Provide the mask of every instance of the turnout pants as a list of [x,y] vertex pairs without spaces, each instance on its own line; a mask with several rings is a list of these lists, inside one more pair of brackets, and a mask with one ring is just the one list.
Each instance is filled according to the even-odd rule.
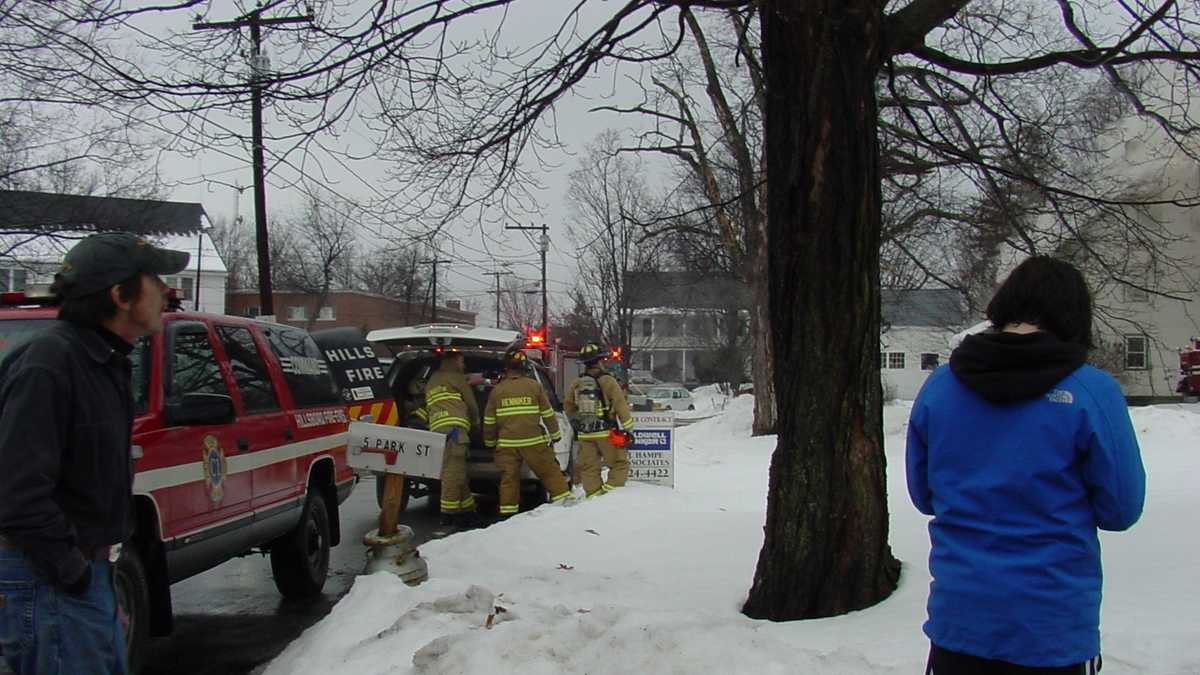
[[548,492],[553,503],[559,501],[570,495],[566,480],[550,446],[544,444],[519,448],[496,448],[495,461],[501,475],[499,490],[499,513],[503,516],[518,514],[520,501],[520,472],[522,463],[528,464]]
[[[447,443],[441,473],[441,485],[440,512],[447,514],[474,512],[476,507],[467,478],[466,464],[468,449],[467,443],[452,440]],[[466,437],[466,432],[457,429],[459,438]]]
[[[586,493],[589,497],[613,490],[626,484],[629,472],[628,451],[623,448],[616,448],[605,439],[579,440],[578,458],[581,482]],[[601,481],[601,470],[602,464],[609,467],[607,480]]]

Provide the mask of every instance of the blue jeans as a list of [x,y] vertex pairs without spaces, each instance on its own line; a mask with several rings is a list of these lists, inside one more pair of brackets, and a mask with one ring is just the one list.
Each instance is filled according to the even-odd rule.
[[127,675],[123,629],[119,625],[112,576],[112,565],[106,561],[91,562],[92,583],[84,595],[76,597],[57,589],[35,574],[19,550],[0,548],[0,650],[9,668],[17,675]]

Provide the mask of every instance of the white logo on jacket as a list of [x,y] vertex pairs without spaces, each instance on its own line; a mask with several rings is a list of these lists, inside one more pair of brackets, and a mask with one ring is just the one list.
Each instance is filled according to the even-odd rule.
[[1050,402],[1066,404],[1073,404],[1074,400],[1074,396],[1070,391],[1059,389],[1054,389],[1045,395]]

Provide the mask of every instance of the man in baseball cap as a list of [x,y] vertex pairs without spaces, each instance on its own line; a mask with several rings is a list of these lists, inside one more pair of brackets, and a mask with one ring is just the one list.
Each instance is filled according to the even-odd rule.
[[101,233],[84,238],[68,252],[51,289],[61,301],[57,322],[12,350],[0,362],[0,534],[0,588],[32,588],[19,611],[27,618],[4,646],[3,658],[17,675],[42,673],[44,663],[55,662],[60,672],[122,675],[127,672],[122,610],[117,606],[112,570],[120,545],[131,535],[133,506],[130,443],[134,409],[131,354],[140,338],[161,330],[167,287],[158,275],[179,273],[188,264],[189,254],[162,249],[130,233]]
[[92,235],[82,240],[67,252],[61,271],[55,275],[55,283],[64,298],[78,298],[111,287],[143,273],[158,275],[176,274],[186,268],[190,257],[188,253],[158,248],[139,236],[124,232],[113,232]]

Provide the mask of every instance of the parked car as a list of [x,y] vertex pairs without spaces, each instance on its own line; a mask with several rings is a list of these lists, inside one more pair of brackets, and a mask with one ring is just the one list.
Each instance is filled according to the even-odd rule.
[[661,386],[650,388],[647,393],[647,397],[656,410],[673,410],[678,411],[695,409],[694,401],[689,391],[684,386]]
[[[346,462],[347,409],[325,359],[310,335],[301,329],[245,318],[189,312],[165,313],[163,332],[140,340],[131,354],[135,411],[133,435],[135,526],[132,537],[122,546],[115,573],[116,596],[129,617],[128,645],[133,672],[139,669],[149,637],[170,634],[173,624],[170,585],[209,569],[233,557],[255,551],[268,552],[275,585],[286,598],[311,598],[320,594],[326,579],[330,547],[340,542],[339,505],[351,494],[355,477]],[[55,320],[56,307],[28,303],[17,293],[0,295],[0,354]]]
[[[437,350],[454,347],[464,353],[467,377],[474,390],[480,414],[485,410],[488,396],[504,369],[504,354],[510,347],[524,345],[524,336],[516,331],[445,324],[427,324],[370,331],[366,337],[370,343],[390,350],[394,357],[387,379],[392,395],[398,402],[404,400],[406,392],[420,390],[437,366]],[[543,386],[555,411],[563,439],[555,445],[555,454],[561,469],[566,473],[570,484],[573,467],[573,432],[554,387],[552,374],[535,356],[530,361],[532,374]],[[494,462],[494,450],[484,446],[481,431],[471,433],[467,467],[468,479],[474,493],[498,494],[500,472]],[[523,503],[531,506],[546,501],[545,489],[526,465],[522,472]],[[405,493],[431,494],[431,507],[436,507],[440,486],[436,479],[410,478]],[[377,499],[382,500],[381,487],[377,487]]]
[[654,406],[648,395],[644,385],[633,382],[630,382],[626,394],[627,401],[631,409],[635,411],[652,411]]

